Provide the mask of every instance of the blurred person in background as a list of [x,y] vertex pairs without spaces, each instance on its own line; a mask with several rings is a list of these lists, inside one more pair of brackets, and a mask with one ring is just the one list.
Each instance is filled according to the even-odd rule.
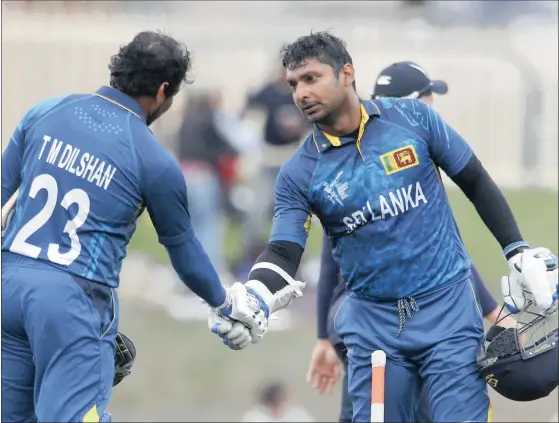
[[238,154],[231,137],[235,137],[234,128],[230,128],[220,112],[222,99],[221,93],[216,91],[194,93],[188,96],[184,117],[179,131],[178,154],[181,167],[188,185],[188,195],[189,209],[194,230],[214,266],[223,275],[227,275],[229,271],[224,254],[224,239],[226,224],[226,209],[227,195],[236,177],[236,162]]
[[247,257],[246,264],[249,270],[257,256],[265,246],[269,222],[273,214],[273,194],[277,175],[281,167],[293,154],[307,134],[310,127],[308,122],[293,102],[291,89],[285,79],[285,71],[279,62],[275,65],[271,81],[267,83],[258,91],[248,96],[242,118],[257,114],[259,118],[263,118],[263,130],[261,150],[261,159],[259,177],[252,183],[257,199],[247,217],[243,232],[245,237]]
[[[351,401],[348,395],[347,350],[341,338],[334,329],[334,318],[346,293],[346,284],[341,275],[340,269],[333,257],[331,245],[328,235],[323,234],[320,274],[317,289],[317,342],[311,356],[307,377],[307,381],[320,393],[331,393],[341,375],[340,362],[343,366],[342,395],[339,422],[351,422],[353,410]],[[448,85],[443,81],[430,79],[422,67],[413,62],[406,61],[393,64],[382,70],[377,78],[371,99],[386,97],[417,98],[432,106],[435,100],[433,94],[443,95],[448,92]],[[472,274],[477,297],[483,316],[492,324],[496,323],[501,309],[496,300],[490,293],[476,268],[472,264]],[[414,421],[419,422],[430,422],[429,406],[426,388],[422,390]],[[506,317],[498,324],[516,327],[516,321],[510,317]]]
[[245,423],[262,422],[314,422],[314,419],[301,407],[291,404],[288,392],[286,386],[278,382],[274,382],[263,387],[259,395],[258,403],[254,406],[243,416],[241,421]]

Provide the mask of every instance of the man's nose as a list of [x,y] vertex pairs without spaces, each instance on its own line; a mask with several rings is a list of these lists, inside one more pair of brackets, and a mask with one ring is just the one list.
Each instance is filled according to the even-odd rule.
[[303,102],[307,102],[310,97],[310,90],[306,87],[305,86],[300,84],[297,87],[294,94],[294,99],[296,103],[300,104]]

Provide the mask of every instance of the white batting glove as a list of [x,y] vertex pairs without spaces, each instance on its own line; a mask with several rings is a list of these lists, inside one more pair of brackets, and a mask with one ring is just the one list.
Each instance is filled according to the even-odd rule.
[[[242,349],[246,346],[240,335],[234,334],[228,335],[228,331],[233,330],[236,325],[226,325],[222,323],[230,321],[242,323],[250,332],[252,343],[259,343],[268,329],[268,323],[271,318],[271,314],[278,310],[287,306],[292,299],[303,295],[302,291],[306,285],[304,282],[296,281],[287,274],[281,274],[288,283],[281,291],[272,294],[264,284],[257,280],[250,280],[244,284],[237,282],[231,288],[226,288],[227,298],[223,305],[213,310],[208,323],[211,331],[226,339],[238,336],[238,340],[229,344],[224,341],[227,345],[243,345]],[[264,265],[256,264],[253,269]],[[219,329],[213,325],[220,324]],[[272,266],[268,262],[265,266]]]
[[526,300],[525,291],[531,293],[534,304],[542,314],[547,314],[553,311],[557,304],[558,286],[558,278],[557,257],[550,252],[547,248],[526,249],[518,253],[508,260],[509,268],[510,272],[508,277],[504,276],[501,280],[502,290],[506,307],[513,313],[517,313],[525,309],[526,305]]
[[253,344],[261,341],[267,330],[268,326],[268,318],[270,313],[268,305],[257,292],[239,282],[237,282],[230,287],[226,289],[227,298],[223,305],[214,310],[217,315],[224,318],[242,323],[249,329]]
[[223,343],[233,350],[240,350],[245,348],[252,343],[252,337],[248,328],[243,324],[239,322],[235,322],[223,317],[219,316],[217,312],[211,310],[208,320],[208,325],[211,331],[219,336],[223,341]]

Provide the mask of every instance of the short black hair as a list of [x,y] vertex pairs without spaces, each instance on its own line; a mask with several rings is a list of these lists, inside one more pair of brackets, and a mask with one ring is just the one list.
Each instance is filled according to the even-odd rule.
[[145,31],[137,34],[129,44],[120,47],[118,54],[112,56],[109,65],[111,86],[134,98],[145,96],[155,97],[160,86],[165,82],[169,83],[165,91],[166,96],[171,97],[178,93],[181,83],[191,83],[187,76],[191,66],[191,54],[187,47],[171,37],[158,32]]
[[331,66],[337,75],[345,64],[354,64],[346,48],[346,43],[341,39],[331,34],[327,31],[323,31],[300,37],[294,42],[282,48],[281,53],[282,65],[287,70],[292,70],[297,68],[305,59],[314,59],[324,64]]

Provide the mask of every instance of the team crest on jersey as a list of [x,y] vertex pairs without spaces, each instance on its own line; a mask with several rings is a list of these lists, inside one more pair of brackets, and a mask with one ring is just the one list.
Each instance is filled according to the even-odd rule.
[[335,179],[331,183],[324,182],[323,186],[328,199],[334,204],[344,205],[343,202],[344,199],[348,198],[347,189],[348,191],[348,182],[341,182],[340,178],[343,174],[343,170],[337,174]]
[[419,165],[419,160],[413,145],[408,145],[380,156],[380,158],[387,175],[389,175],[415,166]]

